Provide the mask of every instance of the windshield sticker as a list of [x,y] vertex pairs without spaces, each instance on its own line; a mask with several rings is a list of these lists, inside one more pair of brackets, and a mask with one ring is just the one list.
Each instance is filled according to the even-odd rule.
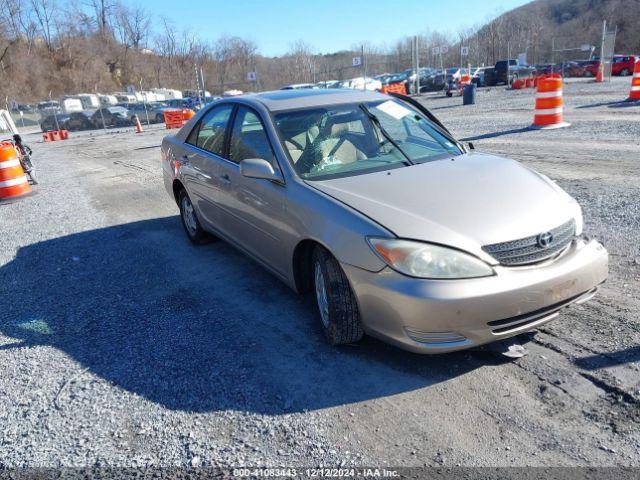
[[380,110],[390,116],[398,120],[409,115],[413,112],[411,110],[393,101],[389,100],[376,106],[375,108]]

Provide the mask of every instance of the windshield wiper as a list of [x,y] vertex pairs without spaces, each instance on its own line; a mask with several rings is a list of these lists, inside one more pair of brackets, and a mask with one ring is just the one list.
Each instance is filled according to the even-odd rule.
[[404,156],[408,165],[416,165],[411,159],[398,144],[390,135],[384,128],[376,115],[371,112],[365,104],[360,104],[359,106],[372,122],[377,126],[379,130],[386,139]]

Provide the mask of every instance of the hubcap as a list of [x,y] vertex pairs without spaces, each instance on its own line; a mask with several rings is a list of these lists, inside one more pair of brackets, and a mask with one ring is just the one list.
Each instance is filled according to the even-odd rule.
[[329,309],[328,300],[324,278],[320,264],[316,261],[314,269],[315,285],[316,296],[322,322],[325,328],[328,328],[329,324]]
[[192,236],[196,235],[197,231],[197,223],[194,210],[189,198],[185,196],[182,201],[182,212],[185,225],[188,231]]

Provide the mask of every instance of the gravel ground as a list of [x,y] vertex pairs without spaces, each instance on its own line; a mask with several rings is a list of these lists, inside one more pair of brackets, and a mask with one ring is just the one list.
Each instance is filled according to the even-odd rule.
[[531,90],[481,89],[475,106],[461,106],[461,99],[429,95],[422,100],[459,138],[474,142],[476,149],[513,157],[556,180],[584,205],[587,232],[603,240],[611,254],[611,278],[592,302],[571,308],[539,332],[519,338],[530,354],[511,361],[488,349],[431,357],[414,355],[369,339],[356,346],[333,348],[324,343],[308,298],[298,297],[260,267],[221,241],[198,249],[185,241],[175,206],[162,188],[158,146],[165,131],[156,127],[136,136],[130,131],[74,135],[69,141],[44,144],[30,137],[40,180],[36,195],[0,207],[0,467],[122,466],[353,465],[404,466],[640,466],[640,155],[640,105],[618,103],[628,95],[630,80],[616,78],[610,85],[579,81],[565,84],[566,120],[573,124],[569,129],[530,131],[534,98]]

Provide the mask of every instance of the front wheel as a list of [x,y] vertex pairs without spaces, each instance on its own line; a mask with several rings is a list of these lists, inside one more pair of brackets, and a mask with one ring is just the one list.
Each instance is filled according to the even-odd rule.
[[361,340],[364,334],[356,299],[345,274],[337,260],[325,249],[317,246],[313,253],[312,262],[312,268],[314,280],[314,287],[319,316],[327,339],[333,345],[349,344]]
[[179,196],[179,206],[183,227],[190,241],[196,245],[201,245],[207,243],[211,240],[211,235],[202,229],[195,210],[189,197],[185,189],[181,189]]

